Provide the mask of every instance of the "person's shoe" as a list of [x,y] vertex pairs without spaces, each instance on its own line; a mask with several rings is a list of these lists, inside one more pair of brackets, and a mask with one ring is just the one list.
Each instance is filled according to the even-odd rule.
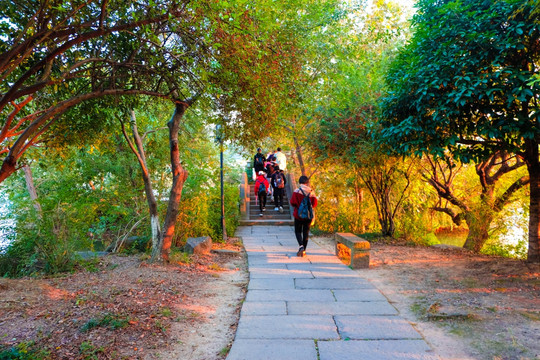
[[283,213],[283,208],[281,205],[279,208],[279,212],[282,213]]
[[302,257],[306,256],[306,251],[304,251],[306,250],[302,251]]
[[277,207],[274,208],[275,211],[279,211],[279,208]]
[[259,216],[262,217],[263,215],[263,213],[260,213]]
[[304,248],[305,247],[301,246],[298,251],[297,254],[298,257],[303,257],[305,253]]
[[266,208],[264,206],[262,210],[264,213],[266,210]]

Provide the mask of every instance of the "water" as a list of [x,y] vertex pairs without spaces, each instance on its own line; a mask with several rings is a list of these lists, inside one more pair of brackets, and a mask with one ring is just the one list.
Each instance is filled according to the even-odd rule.
[[[11,242],[10,237],[14,228],[14,221],[11,219],[4,219],[0,218],[0,252],[2,252],[9,244]],[[10,210],[9,207],[10,204],[6,194],[0,186],[0,214],[3,216],[8,215]]]

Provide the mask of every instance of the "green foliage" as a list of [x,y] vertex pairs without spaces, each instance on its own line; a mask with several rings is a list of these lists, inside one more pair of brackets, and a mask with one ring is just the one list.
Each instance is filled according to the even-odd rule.
[[485,157],[497,150],[505,150],[513,153],[525,151],[525,139],[531,139],[540,131],[538,127],[538,95],[540,91],[540,83],[536,82],[540,52],[536,43],[540,33],[540,28],[533,14],[533,3],[514,1],[486,1],[482,0],[444,1],[423,0],[418,2],[419,9],[414,19],[414,35],[410,43],[401,52],[399,58],[393,65],[387,79],[390,90],[383,104],[382,140],[402,154],[418,153],[430,153],[441,157],[447,149],[464,162]]
[[79,348],[79,352],[82,357],[82,359],[87,360],[98,360],[99,358],[98,354],[104,354],[106,350],[102,347],[97,347],[90,341],[85,341],[80,344]]
[[481,251],[482,254],[491,255],[512,258],[525,259],[527,258],[528,244],[527,240],[522,239],[513,244],[507,244],[499,240],[494,240],[489,242],[485,244]]
[[0,348],[0,360],[45,360],[50,358],[50,352],[44,349],[38,349],[35,343],[31,341],[27,342],[22,342],[13,347],[7,348]]
[[72,238],[78,236],[71,228],[72,223],[65,216],[61,208],[58,208],[49,213],[45,212],[42,219],[36,218],[30,220],[25,226],[18,229],[17,239],[8,247],[4,253],[0,254],[0,273],[3,275],[13,276],[30,275],[37,273],[55,274],[54,273],[71,271],[75,265],[73,258],[74,244]]
[[129,323],[129,317],[126,315],[105,313],[101,318],[97,319],[93,318],[89,320],[81,327],[80,332],[87,332],[97,327],[105,327],[114,330],[127,327]]
[[438,244],[440,244],[440,242],[437,237],[433,232],[432,232],[422,236],[421,239],[420,244],[424,246],[430,246]]

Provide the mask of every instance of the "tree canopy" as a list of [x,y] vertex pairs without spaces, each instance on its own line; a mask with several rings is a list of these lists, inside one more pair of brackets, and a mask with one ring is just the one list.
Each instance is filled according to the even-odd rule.
[[540,23],[536,14],[538,5],[535,1],[436,0],[422,0],[417,3],[418,11],[413,20],[414,35],[393,66],[387,78],[389,92],[383,102],[383,116],[380,138],[401,154],[428,153],[443,156],[447,151],[463,161],[480,160],[501,151],[515,154],[523,159],[527,165],[531,179],[531,222],[529,226],[529,260],[540,261],[538,225],[540,191],[538,185],[540,170],[538,159],[540,101]]

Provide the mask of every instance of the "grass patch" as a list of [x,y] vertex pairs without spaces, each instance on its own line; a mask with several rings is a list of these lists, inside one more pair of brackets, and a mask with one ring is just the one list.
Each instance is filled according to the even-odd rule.
[[177,250],[173,250],[170,255],[170,261],[174,263],[183,264],[191,264],[193,261],[191,255],[185,252]]
[[98,355],[100,354],[104,354],[106,350],[102,347],[97,347],[90,341],[85,341],[80,344],[79,349],[79,353],[81,354],[81,358],[85,360],[97,360],[99,359]]
[[159,313],[162,317],[172,317],[173,315],[173,313],[171,309],[167,307],[162,307]]
[[540,321],[540,312],[521,311],[517,312],[524,317],[530,320],[535,321]]
[[45,349],[38,349],[34,341],[29,341],[25,342],[22,342],[13,347],[5,348],[0,348],[0,360],[45,360],[50,358],[50,352]]
[[219,355],[224,357],[224,356],[228,355],[229,352],[231,347],[229,346],[227,346],[223,348],[219,351]]
[[128,326],[129,322],[129,317],[127,316],[116,315],[107,313],[99,319],[91,319],[86,322],[81,328],[81,332],[87,332],[95,328],[100,327],[105,327],[114,330]]
[[219,265],[215,263],[213,263],[208,266],[208,269],[215,271],[223,271],[226,270]]

